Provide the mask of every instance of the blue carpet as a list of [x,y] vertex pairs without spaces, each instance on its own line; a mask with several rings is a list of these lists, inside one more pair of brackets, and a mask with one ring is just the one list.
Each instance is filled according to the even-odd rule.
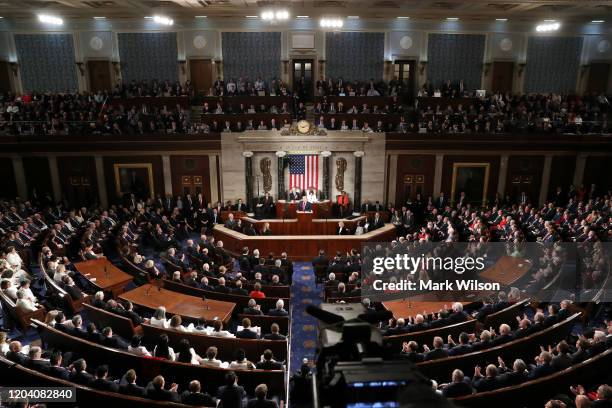
[[317,306],[321,303],[321,290],[316,288],[313,268],[310,263],[302,262],[294,262],[294,268],[293,281],[291,287],[291,344],[290,369],[292,373],[298,371],[301,365],[303,357],[313,362],[315,354],[317,341],[317,329],[318,325],[317,320],[306,313],[305,308],[310,304]]

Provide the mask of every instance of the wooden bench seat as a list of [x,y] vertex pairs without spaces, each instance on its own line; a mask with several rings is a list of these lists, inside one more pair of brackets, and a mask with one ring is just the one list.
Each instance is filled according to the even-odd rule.
[[[157,401],[149,399],[125,395],[125,394],[99,390],[47,375],[12,362],[0,356],[0,377],[3,378],[3,386],[34,386],[41,387],[45,386],[54,387],[70,387],[76,389],[76,401],[82,406],[98,406],[102,400],[105,405],[115,407],[146,408],[152,407],[157,408],[186,408],[190,406],[177,403]],[[146,385],[139,380],[142,386]]]
[[528,336],[505,343],[498,346],[462,355],[450,357],[418,363],[416,365],[423,374],[440,382],[446,382],[450,380],[451,373],[455,369],[460,369],[465,373],[471,373],[476,365],[483,367],[490,363],[497,364],[497,356],[502,357],[508,364],[516,358],[522,357],[526,360],[540,353],[540,345],[553,344],[564,338],[570,333],[573,326],[580,319],[580,314],[577,313],[554,325],[534,333]]
[[[230,370],[218,368],[214,368],[153,358],[137,356],[124,351],[110,348],[82,339],[70,335],[57,330],[40,321],[32,320],[46,349],[53,348],[65,351],[72,351],[77,356],[85,358],[89,367],[95,367],[102,364],[108,364],[111,369],[110,376],[120,377],[129,369],[135,369],[141,381],[149,381],[157,375],[163,375],[168,384],[175,382],[184,390],[190,381],[197,378],[201,383],[203,390],[212,394],[216,394],[217,388],[224,384],[224,376]],[[254,392],[254,388],[259,384],[266,383],[269,389],[269,395],[278,395],[283,401],[285,397],[285,370],[235,370],[239,379],[239,382],[251,396]]]
[[506,387],[491,391],[482,392],[453,399],[458,406],[474,408],[487,407],[512,408],[520,406],[544,406],[546,400],[576,384],[583,384],[593,380],[597,385],[602,380],[601,373],[607,372],[612,364],[612,348],[604,352],[567,369],[555,373],[551,375],[528,381],[518,385]]
[[95,323],[98,328],[102,328],[108,326],[112,327],[113,332],[128,340],[135,334],[141,334],[142,330],[139,326],[134,326],[132,320],[123,316],[95,307],[89,304],[85,304],[84,307],[88,314],[89,320]]
[[207,349],[211,346],[217,347],[218,351],[218,358],[224,361],[232,361],[235,357],[234,352],[240,348],[245,350],[246,355],[249,360],[253,362],[259,361],[263,352],[267,349],[271,349],[277,361],[284,361],[287,357],[287,340],[270,340],[248,339],[217,337],[211,336],[201,333],[187,332],[183,332],[152,326],[148,324],[141,324],[143,334],[147,342],[154,343],[161,334],[169,335],[170,345],[176,350],[181,339],[188,339],[191,345],[200,356],[204,357]]

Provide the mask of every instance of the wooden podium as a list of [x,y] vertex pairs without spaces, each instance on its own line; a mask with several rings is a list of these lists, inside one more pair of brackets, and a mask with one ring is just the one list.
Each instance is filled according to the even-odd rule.
[[[296,214],[299,201],[277,200],[276,205],[276,217],[280,219],[291,219],[296,218]],[[330,200],[324,200],[316,203],[312,203],[314,218],[329,218],[331,213],[331,204]]]
[[296,231],[298,235],[312,235],[314,227],[312,220],[316,217],[314,215],[314,211],[306,212],[296,211],[297,225]]

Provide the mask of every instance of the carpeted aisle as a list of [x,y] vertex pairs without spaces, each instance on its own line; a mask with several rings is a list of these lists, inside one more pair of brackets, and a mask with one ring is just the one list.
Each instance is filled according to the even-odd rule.
[[314,271],[312,265],[306,262],[294,262],[294,268],[293,281],[291,287],[291,357],[290,368],[292,373],[296,372],[300,368],[303,358],[307,358],[312,361],[314,359],[317,340],[317,323],[316,319],[307,314],[305,310],[308,304],[318,305],[322,302],[321,293],[321,288],[316,288],[315,283]]

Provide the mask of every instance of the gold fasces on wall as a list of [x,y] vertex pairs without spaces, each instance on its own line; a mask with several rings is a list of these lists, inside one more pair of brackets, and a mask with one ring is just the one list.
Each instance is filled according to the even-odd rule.
[[335,177],[335,183],[336,189],[340,192],[344,191],[344,174],[347,168],[347,161],[344,157],[340,157],[336,160],[337,172],[337,173]]

